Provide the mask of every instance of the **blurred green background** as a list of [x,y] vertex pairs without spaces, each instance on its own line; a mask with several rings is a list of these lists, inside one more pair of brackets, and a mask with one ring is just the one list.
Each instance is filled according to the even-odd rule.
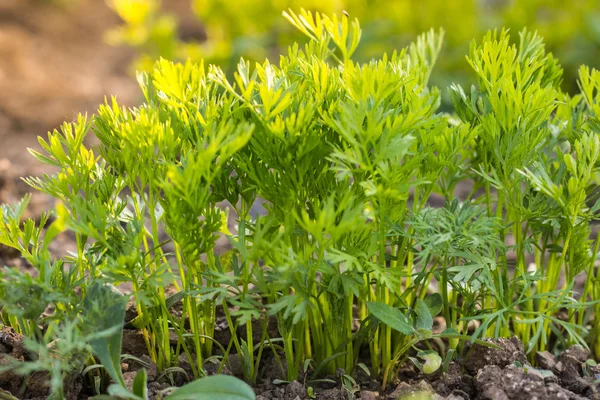
[[444,88],[452,82],[468,82],[468,69],[464,58],[473,39],[480,39],[488,29],[506,27],[512,30],[514,39],[519,39],[515,33],[526,27],[531,30],[536,30],[544,37],[548,47],[559,59],[565,70],[564,89],[572,92],[576,87],[575,79],[578,67],[583,64],[598,68],[600,61],[600,9],[598,0],[348,0],[190,0],[190,10],[197,21],[198,33],[193,37],[186,37],[179,24],[177,14],[165,11],[169,1],[151,0],[106,0],[123,21],[122,25],[107,32],[106,38],[111,44],[130,46],[137,49],[139,56],[133,68],[148,69],[159,56],[180,61],[189,57],[195,60],[203,59],[221,66],[231,73],[240,57],[260,62],[267,58],[276,59],[278,54],[299,37],[281,16],[282,10],[303,8],[313,11],[341,14],[344,10],[353,18],[358,18],[363,29],[363,39],[356,56],[357,60],[366,60],[403,47],[421,33],[432,28],[443,28],[446,33],[445,46],[432,80],[433,84]]

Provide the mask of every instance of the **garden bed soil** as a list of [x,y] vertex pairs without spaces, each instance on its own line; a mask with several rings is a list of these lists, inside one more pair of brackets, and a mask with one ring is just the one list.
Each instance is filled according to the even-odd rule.
[[[548,352],[541,352],[536,355],[536,369],[527,362],[522,343],[517,338],[490,340],[500,348],[493,348],[474,344],[460,363],[454,362],[450,363],[446,372],[439,371],[430,375],[423,375],[407,363],[386,390],[382,389],[380,381],[370,377],[361,369],[353,376],[356,381],[354,398],[363,400],[424,399],[481,400],[598,399],[600,368],[589,361],[590,355],[588,351],[578,346],[573,346],[556,357]],[[302,382],[280,383],[283,378],[281,368],[274,358],[267,355],[260,373],[260,378],[254,389],[258,400],[302,400],[306,399],[333,400],[344,400],[351,398],[338,379],[344,372],[339,370],[337,376],[328,377],[338,383],[311,385],[308,379]],[[172,386],[167,377],[160,375],[155,365],[146,354],[142,337],[138,331],[125,329],[123,341],[123,353],[136,356],[139,360],[127,360],[122,366],[126,383],[131,384],[138,370],[144,365],[148,375],[150,399],[157,398],[160,393]],[[49,393],[49,376],[45,373],[35,373],[27,378],[20,377],[11,372],[0,373],[0,389],[21,399],[45,399]],[[8,328],[0,331],[0,367],[15,359],[25,361],[34,357],[25,350],[22,336]],[[94,395],[89,378],[74,373],[66,382],[68,400],[86,399]],[[235,354],[231,354],[222,373],[241,377],[242,369],[240,358]],[[170,377],[177,386],[185,384],[188,378],[181,372],[176,372]],[[191,376],[191,369],[186,358],[182,355],[179,363],[182,371]],[[213,375],[219,366],[209,361],[204,364],[206,372]]]

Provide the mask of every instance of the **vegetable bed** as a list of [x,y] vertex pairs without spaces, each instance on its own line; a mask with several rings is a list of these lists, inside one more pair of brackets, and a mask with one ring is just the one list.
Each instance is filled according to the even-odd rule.
[[[304,12],[283,14],[309,41],[291,46],[277,64],[240,62],[234,78],[212,65],[158,61],[153,71],[137,75],[146,102],[128,110],[111,98],[92,117],[82,116],[39,141],[44,151],[30,153],[59,172],[25,180],[30,186],[57,199],[57,206],[38,220],[23,219],[29,198],[1,209],[0,244],[17,250],[36,273],[6,266],[1,273],[0,396],[7,398],[101,398],[236,399],[255,398],[250,385],[261,398],[398,398],[417,391],[452,398],[595,398],[598,371],[593,359],[600,357],[599,285],[596,261],[600,239],[593,226],[600,208],[598,182],[600,139],[600,72],[581,66],[579,77],[580,95],[570,96],[560,90],[562,69],[537,34],[525,31],[511,38],[507,31],[492,31],[472,45],[467,59],[476,82],[468,89],[455,84],[448,88],[455,113],[439,113],[441,90],[427,85],[443,41],[443,32],[427,32],[408,48],[362,65],[351,60],[362,36],[358,20]],[[61,258],[50,252],[50,245],[66,232],[75,238],[76,250]],[[231,243],[227,252],[214,251],[218,239]],[[93,135],[100,144],[86,146],[86,135]]]

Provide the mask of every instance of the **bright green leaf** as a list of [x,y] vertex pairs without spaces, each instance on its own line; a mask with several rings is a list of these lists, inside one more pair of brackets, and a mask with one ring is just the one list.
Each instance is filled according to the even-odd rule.
[[244,382],[234,377],[223,375],[215,375],[196,380],[178,389],[172,394],[167,397],[166,400],[255,400],[255,395],[251,387]]
[[400,332],[406,335],[412,335],[415,331],[408,319],[401,311],[384,303],[376,302],[368,302],[367,307],[371,314],[372,314],[383,323]]

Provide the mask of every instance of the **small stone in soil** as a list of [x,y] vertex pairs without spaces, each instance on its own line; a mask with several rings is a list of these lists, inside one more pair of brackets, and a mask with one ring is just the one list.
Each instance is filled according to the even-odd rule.
[[125,384],[126,388],[131,391],[132,390],[133,382],[137,374],[137,372],[125,372],[124,374],[123,372],[123,377]]
[[537,352],[535,355],[535,360],[537,364],[538,365],[542,368],[544,369],[551,370],[555,367],[556,363],[556,359],[553,354],[547,351],[540,351],[542,352]]
[[378,392],[366,391],[361,391],[360,396],[360,400],[377,400],[379,396],[379,394]]

